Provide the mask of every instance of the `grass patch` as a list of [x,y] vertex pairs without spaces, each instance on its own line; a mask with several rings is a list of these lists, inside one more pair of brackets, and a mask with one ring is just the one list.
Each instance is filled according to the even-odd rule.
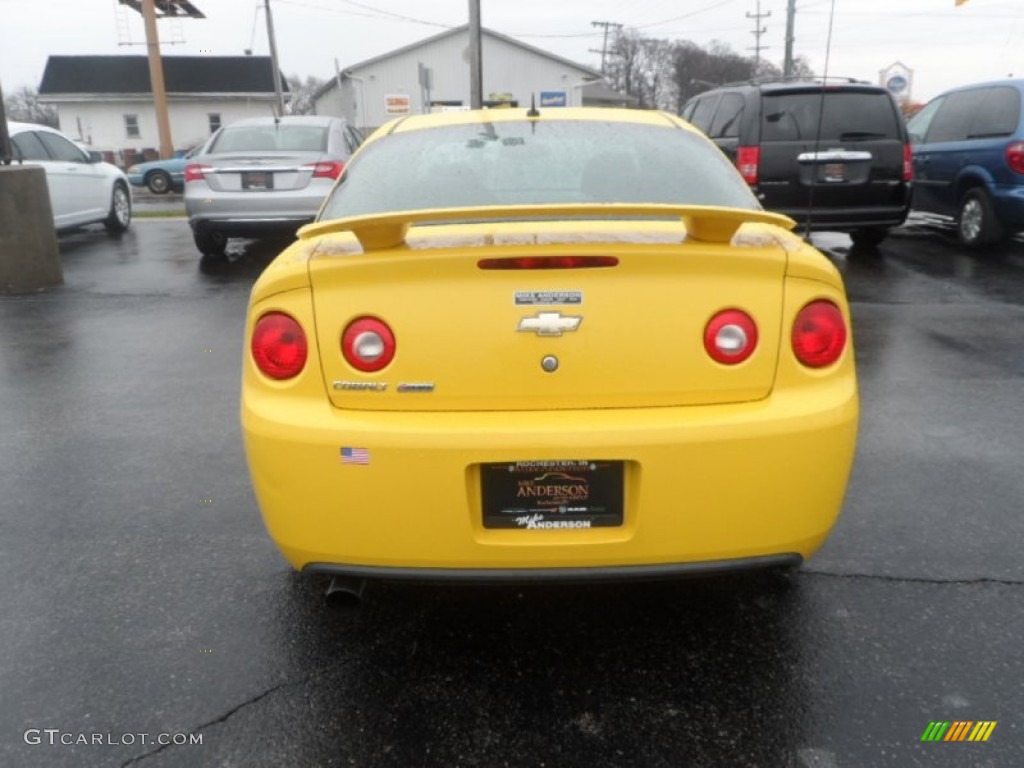
[[133,209],[132,214],[133,218],[139,219],[154,218],[184,218],[186,214],[184,209],[176,210],[145,210]]

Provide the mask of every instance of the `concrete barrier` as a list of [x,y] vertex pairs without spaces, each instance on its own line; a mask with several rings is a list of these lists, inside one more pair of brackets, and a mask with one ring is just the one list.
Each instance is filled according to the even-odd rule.
[[29,293],[62,284],[63,278],[49,194],[44,170],[39,166],[0,165],[0,293]]

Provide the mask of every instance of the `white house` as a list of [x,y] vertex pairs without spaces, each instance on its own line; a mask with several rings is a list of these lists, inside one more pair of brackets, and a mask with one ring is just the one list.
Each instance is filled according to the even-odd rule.
[[[470,103],[469,27],[464,25],[410,45],[339,70],[313,97],[317,114],[341,116],[365,131],[375,128],[396,117],[445,109],[467,108]],[[600,72],[485,28],[482,32],[482,79],[484,104],[490,106],[507,103],[526,107],[534,98],[538,107],[557,107],[586,105],[609,106],[634,106],[637,99],[613,91],[605,85]]]
[[[60,129],[72,137],[101,150],[115,155],[115,162],[129,164],[137,155],[156,156],[160,143],[147,57],[135,55],[111,56],[49,56],[39,91],[40,101],[57,107]],[[163,56],[163,65],[172,143],[176,150],[188,149],[206,139],[220,126],[247,117],[273,114],[276,102],[270,57]]]

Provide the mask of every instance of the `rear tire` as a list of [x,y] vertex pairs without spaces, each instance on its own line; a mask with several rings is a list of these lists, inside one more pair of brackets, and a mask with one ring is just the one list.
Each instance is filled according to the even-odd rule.
[[228,239],[224,233],[215,229],[207,229],[194,232],[194,241],[197,248],[206,259],[211,258],[216,259],[225,257]]
[[149,190],[155,194],[165,194],[169,192],[171,185],[171,178],[166,172],[158,170],[151,173],[146,179],[146,183]]
[[132,216],[131,197],[126,186],[121,182],[116,182],[113,188],[111,196],[111,206],[108,216],[103,223],[108,233],[112,235],[121,235],[128,229]]
[[960,242],[968,248],[977,249],[986,247],[1000,240],[1003,236],[1003,229],[996,217],[990,196],[982,187],[976,187],[967,191],[961,200],[956,221],[957,232]]
[[850,235],[853,245],[860,247],[876,247],[888,236],[889,232],[888,228],[882,227],[871,227],[852,231]]

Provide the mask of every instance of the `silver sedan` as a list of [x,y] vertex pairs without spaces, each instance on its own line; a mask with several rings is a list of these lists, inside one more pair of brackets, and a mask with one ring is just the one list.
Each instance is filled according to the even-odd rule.
[[284,116],[246,119],[227,125],[214,134],[185,169],[185,203],[196,246],[204,257],[217,258],[224,256],[229,237],[256,238],[269,235],[292,234],[301,226],[314,220],[325,197],[341,174],[347,161],[362,140],[360,135],[341,118],[317,116]]

